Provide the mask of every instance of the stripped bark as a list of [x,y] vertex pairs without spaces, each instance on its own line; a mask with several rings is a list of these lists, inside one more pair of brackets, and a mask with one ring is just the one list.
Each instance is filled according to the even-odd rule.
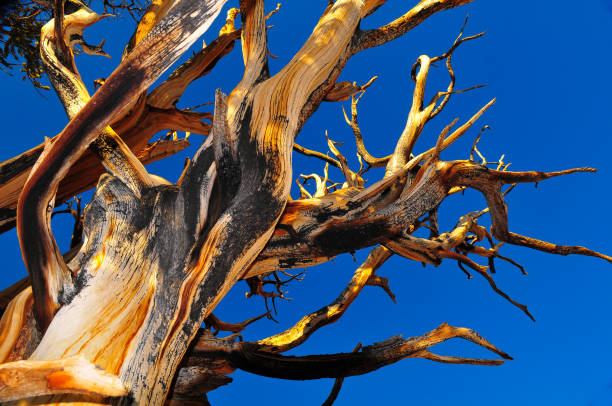
[[106,397],[115,397],[127,395],[127,391],[119,379],[94,365],[81,356],[76,356],[50,361],[18,361],[0,364],[0,401],[4,402],[19,399],[61,394],[80,394],[97,395],[99,399]]
[[[230,381],[225,375],[238,368],[265,376],[293,379],[338,378],[366,373],[405,358],[418,357],[440,362],[499,366],[503,361],[435,355],[428,348],[451,338],[465,338],[507,359],[511,358],[471,330],[443,325],[422,336],[405,339],[397,337],[344,354],[302,357],[279,355],[303,343],[318,329],[338,320],[366,285],[380,286],[393,297],[386,280],[374,274],[392,254],[437,265],[449,257],[481,273],[501,295],[485,268],[467,255],[504,259],[497,251],[477,244],[494,240],[554,253],[596,256],[612,263],[612,258],[583,247],[560,246],[510,232],[502,186],[592,170],[584,168],[555,172],[510,172],[500,166],[494,170],[472,160],[442,161],[439,153],[461,137],[496,100],[490,101],[455,131],[455,120],[442,131],[435,147],[413,157],[413,148],[424,127],[446,104],[455,84],[449,57],[461,41],[441,57],[420,56],[414,69],[416,84],[406,126],[391,156],[377,160],[367,152],[357,121],[357,94],[368,87],[335,82],[348,59],[357,52],[395,39],[435,12],[465,4],[467,0],[423,0],[402,17],[376,30],[360,31],[360,22],[386,0],[338,0],[329,4],[307,41],[284,68],[272,76],[269,71],[264,0],[240,0],[241,29],[233,27],[238,10],[232,8],[218,38],[180,67],[164,82],[146,96],[149,87],[211,23],[226,0],[182,0],[175,4],[154,0],[126,49],[122,63],[90,100],[77,72],[71,52],[72,33],[87,49],[102,51],[83,42],[80,29],[101,18],[85,7],[64,17],[62,1],[56,2],[56,17],[43,32],[43,49],[52,82],[71,120],[59,136],[48,142],[28,176],[24,168],[34,160],[35,152],[21,159],[20,176],[26,179],[18,201],[17,228],[32,289],[25,282],[1,295],[6,307],[0,326],[2,368],[14,377],[0,401],[57,393],[41,403],[138,404],[206,404],[204,393]],[[215,338],[201,323],[239,333],[249,322],[232,325],[217,320],[211,313],[235,282],[247,277],[260,295],[263,275],[275,271],[315,265],[340,254],[368,247],[374,248],[334,303],[308,315],[286,331],[250,344]],[[323,101],[352,99],[351,125],[360,155],[370,167],[387,165],[384,178],[365,188],[362,169],[353,172],[334,141],[327,140],[335,159],[301,149],[340,168],[346,181],[328,187],[329,174],[305,176],[316,181],[316,191],[298,200],[290,200],[294,140],[304,123]],[[83,218],[83,243],[65,258],[60,254],[50,228],[51,209],[63,198],[61,185],[89,147],[105,164],[106,174],[102,175]],[[148,140],[154,132],[166,128],[210,134],[189,163],[175,185],[146,173],[126,139]],[[191,82],[210,71],[221,57],[228,53],[240,37],[245,68],[242,80],[228,96],[217,90],[214,114],[180,110],[173,107]],[[481,213],[465,215],[453,230],[439,235],[435,225],[430,239],[412,237],[413,232],[427,222],[435,224],[437,208],[448,195],[465,188],[475,188],[485,196],[493,223],[491,234],[476,222]],[[423,102],[430,62],[444,58],[452,80],[446,92],[439,92],[428,105]],[[150,160],[171,153],[178,145],[172,140],[152,144],[143,154]],[[90,372],[91,380],[78,380],[71,363]],[[32,388],[17,386],[32,376]]]

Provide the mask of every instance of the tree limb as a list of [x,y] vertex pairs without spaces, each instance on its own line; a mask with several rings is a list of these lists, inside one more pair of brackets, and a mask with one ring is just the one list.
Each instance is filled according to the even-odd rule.
[[[456,7],[470,3],[473,0],[422,0],[408,12],[402,16],[387,24],[377,29],[363,31],[358,33],[352,47],[352,53],[356,53],[362,50],[378,46],[393,40],[403,35],[433,14],[440,11]],[[382,1],[377,2],[382,3]]]
[[312,333],[324,326],[332,323],[339,319],[350,305],[354,301],[368,281],[370,277],[392,254],[390,251],[380,246],[373,249],[364,262],[355,272],[350,282],[334,302],[304,317],[292,327],[284,332],[280,333],[257,342],[261,349],[273,353],[280,353],[285,352],[305,342]]
[[398,335],[385,341],[364,347],[358,352],[297,357],[280,355],[263,350],[258,344],[245,342],[228,344],[220,344],[202,335],[193,348],[193,356],[227,359],[232,367],[263,376],[294,380],[303,380],[346,377],[364,374],[406,358],[424,358],[440,362],[447,362],[483,365],[500,365],[504,360],[477,359],[439,356],[426,351],[430,347],[453,338],[462,338],[483,347],[508,360],[513,358],[501,351],[471,329],[454,327],[444,323],[441,326],[421,336],[404,339]]

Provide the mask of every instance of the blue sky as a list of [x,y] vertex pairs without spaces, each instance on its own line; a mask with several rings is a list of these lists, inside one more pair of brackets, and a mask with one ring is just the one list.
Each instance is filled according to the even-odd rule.
[[[428,125],[416,146],[417,152],[432,146],[439,131],[456,116],[462,123],[491,98],[497,96],[497,102],[466,137],[441,155],[444,160],[465,159],[480,125],[491,125],[478,147],[490,161],[503,154],[514,170],[557,170],[588,165],[598,168],[597,174],[577,174],[516,188],[508,197],[510,231],[558,243],[582,245],[611,254],[609,204],[612,175],[610,123],[612,12],[611,1],[572,2],[475,0],[471,5],[437,14],[399,40],[358,55],[348,63],[340,79],[364,83],[376,74],[379,78],[359,103],[360,124],[369,151],[378,157],[390,153],[405,124],[413,89],[408,70],[420,54],[439,55],[449,47],[469,12],[468,35],[487,30],[486,37],[463,45],[453,58],[458,89],[485,83],[488,87],[453,97],[443,113]],[[453,262],[436,268],[393,257],[378,272],[388,278],[399,302],[395,306],[380,289],[368,286],[338,323],[324,328],[292,353],[308,354],[350,351],[359,341],[366,345],[397,335],[421,335],[444,322],[472,328],[516,359],[498,367],[443,365],[424,360],[405,360],[364,376],[347,378],[336,405],[374,404],[467,405],[612,405],[611,339],[612,265],[594,258],[556,256],[505,245],[501,253],[523,263],[530,275],[524,276],[514,267],[498,262],[495,280],[516,301],[527,304],[537,320],[534,324],[523,313],[492,292],[487,283],[476,275],[469,281]],[[58,133],[66,124],[66,116],[52,91],[39,96],[29,83],[0,74],[0,86],[3,92],[2,114],[5,134],[0,160],[7,159]],[[348,281],[357,265],[348,254],[328,264],[307,270],[305,281],[288,286],[292,301],[280,303],[277,324],[266,319],[251,326],[243,333],[246,340],[255,340],[283,330],[306,314],[332,301]],[[212,405],[250,404],[261,405],[288,403],[296,405],[320,404],[327,397],[333,381],[295,382],[274,380],[236,371],[233,384],[209,394]],[[279,70],[308,37],[327,1],[287,2],[272,19],[269,40],[270,52],[280,57],[269,64],[273,73]],[[84,55],[77,57],[77,66],[89,87],[95,78],[108,76],[120,59],[122,49],[132,31],[130,22],[106,20],[85,33],[92,44],[105,37],[109,59]],[[297,140],[301,145],[325,151],[324,130],[336,141],[344,141],[341,151],[356,165],[352,134],[342,117],[340,103],[325,103],[305,126]],[[215,87],[229,93],[240,78],[242,66],[239,44],[209,75],[193,84],[179,104],[184,107],[213,101]],[[226,321],[240,321],[265,311],[262,298],[245,299],[246,283],[238,283],[214,313]],[[440,210],[440,228],[448,231],[462,214],[485,207],[483,197],[472,191],[447,199]],[[0,235],[4,268],[0,281],[5,286],[26,275],[14,231]],[[192,155],[201,137],[193,135],[193,147],[178,156],[150,165],[149,170],[173,181],[178,178],[185,156]],[[373,28],[407,11],[416,1],[390,1],[362,24]],[[483,357],[491,355],[470,343],[454,341],[434,348],[440,354]],[[294,159],[294,174],[322,172],[321,162],[297,155]],[[442,64],[430,75],[428,94],[447,88],[447,76]],[[68,217],[53,224],[61,244],[66,245],[71,231]],[[203,38],[209,43],[219,30],[219,20]],[[369,172],[367,178],[376,182],[381,173]],[[360,261],[368,252],[357,252]]]

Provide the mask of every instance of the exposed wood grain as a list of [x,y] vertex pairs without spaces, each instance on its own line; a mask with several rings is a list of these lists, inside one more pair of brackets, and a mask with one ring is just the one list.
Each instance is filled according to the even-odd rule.
[[24,356],[24,349],[19,346],[18,342],[21,334],[28,331],[28,322],[32,315],[33,296],[31,287],[27,287],[13,298],[7,307],[0,321],[0,364],[12,360],[11,353],[17,352]]
[[[328,175],[306,175],[316,180],[316,191],[299,200],[290,200],[294,140],[302,126],[323,101],[349,98],[368,87],[335,82],[347,61],[355,52],[395,39],[436,11],[464,4],[470,0],[424,0],[399,19],[374,31],[360,31],[361,20],[378,9],[386,0],[340,0],[330,2],[307,41],[284,68],[272,76],[269,71],[264,0],[240,0],[241,29],[233,25],[238,11],[232,8],[218,38],[187,62],[147,97],[146,90],[211,23],[225,0],[182,0],[175,4],[155,0],[138,28],[121,64],[92,98],[85,93],[61,30],[81,18],[82,27],[99,18],[88,13],[63,17],[60,1],[52,29],[47,34],[51,75],[71,120],[59,136],[48,142],[23,189],[18,206],[18,230],[33,289],[9,289],[5,299],[13,296],[0,322],[0,356],[5,361],[32,355],[20,364],[0,364],[0,378],[11,380],[4,399],[49,394],[61,395],[37,400],[42,404],[98,403],[123,405],[208,404],[204,393],[232,380],[225,375],[238,368],[262,375],[290,379],[340,378],[366,373],[411,356],[447,363],[497,365],[504,361],[435,355],[429,348],[451,338],[465,338],[505,358],[511,358],[469,329],[443,325],[421,336],[407,339],[396,337],[349,353],[289,358],[279,354],[305,342],[316,330],[339,319],[367,284],[390,290],[387,281],[374,275],[377,268],[394,254],[436,265],[450,257],[488,276],[486,267],[468,258],[468,252],[488,259],[501,258],[496,249],[476,245],[494,238],[477,221],[478,214],[467,216],[450,232],[438,233],[436,209],[450,193],[470,186],[485,195],[493,221],[492,234],[501,241],[555,253],[590,255],[612,261],[609,257],[581,247],[560,246],[509,232],[502,184],[531,182],[590,169],[586,168],[550,173],[494,171],[472,161],[440,161],[440,152],[464,134],[493,103],[494,99],[453,132],[455,121],[443,128],[435,147],[411,158],[414,146],[425,125],[446,103],[435,104],[446,93],[440,92],[429,105],[423,102],[431,58],[421,55],[408,121],[391,157],[378,160],[366,154],[362,136],[356,133],[356,110],[350,123],[367,164],[388,165],[384,178],[365,188],[361,170],[352,171],[336,142],[327,142],[347,182],[337,190],[327,185]],[[238,330],[244,325],[223,324],[211,313],[236,281],[278,270],[309,266],[364,247],[375,247],[334,302],[302,318],[286,331],[253,343],[214,338],[209,330],[200,330],[201,322]],[[107,165],[83,218],[83,244],[64,261],[50,233],[49,218],[59,184],[100,134],[92,147]],[[210,134],[184,169],[176,185],[147,174],[110,125],[120,134],[139,141],[164,127]],[[240,35],[245,67],[243,78],[228,97],[217,91],[214,115],[173,107],[190,83],[210,70],[232,47]],[[163,140],[139,153],[142,161],[170,154],[187,141]],[[419,239],[410,235],[428,221],[432,237]],[[17,384],[31,375],[33,388]],[[75,374],[70,362],[89,372]],[[34,159],[32,154],[23,157],[24,164]],[[65,393],[86,393],[76,398]],[[104,400],[98,395],[119,396]]]
[[[210,1],[204,5],[194,1],[183,1],[171,10],[168,14],[122,63],[85,107],[81,109],[62,133],[37,163],[20,197],[18,208],[18,232],[24,248],[24,257],[33,281],[35,304],[44,327],[53,319],[60,293],[69,294],[60,283],[54,282],[55,274],[60,275],[63,261],[58,258],[56,249],[36,243],[30,243],[30,239],[41,230],[46,230],[47,205],[53,196],[59,181],[98,133],[127,107],[133,97],[149,86],[208,26],[219,11],[224,1]],[[89,326],[71,337],[78,340],[84,330],[98,338],[90,343],[90,347],[104,348],[111,353],[115,350],[124,353],[127,343],[114,337],[111,328],[106,343],[101,342],[101,335],[96,336],[94,326],[102,326],[91,317]],[[59,357],[68,355],[58,346],[47,347],[46,343],[64,333],[50,328],[32,358],[50,359],[49,352],[61,351]],[[118,370],[124,361],[123,357],[106,352],[97,355],[103,365],[112,370]],[[141,281],[133,281],[136,285],[129,295],[138,294],[151,298],[153,286],[149,277]],[[146,309],[138,311],[139,303],[147,307],[148,301],[138,296],[132,303],[137,308],[122,315],[131,317],[135,314],[147,315]],[[91,261],[93,274],[99,271],[105,257],[104,250]],[[43,263],[48,253],[56,251],[55,260],[60,268],[56,270]],[[117,327],[126,339],[131,340],[135,334],[122,325]],[[137,381],[132,387],[132,393],[137,397],[149,395],[141,393]],[[160,398],[155,403],[162,403],[165,390],[156,385]],[[51,288],[36,289],[36,281],[40,281]],[[113,317],[115,325],[120,324],[121,318]],[[66,324],[77,325],[81,323],[60,323],[62,329]],[[132,194],[134,190],[124,189],[123,193]],[[108,349],[107,342],[115,344]],[[100,302],[92,306],[99,309]],[[112,316],[113,306],[108,306]],[[101,276],[100,285],[105,282]]]
[[81,356],[77,356],[59,360],[47,361],[18,361],[0,364],[0,401],[4,402],[19,399],[58,394],[80,394],[110,396],[115,397],[125,395],[127,391],[119,379],[115,376],[94,365]]

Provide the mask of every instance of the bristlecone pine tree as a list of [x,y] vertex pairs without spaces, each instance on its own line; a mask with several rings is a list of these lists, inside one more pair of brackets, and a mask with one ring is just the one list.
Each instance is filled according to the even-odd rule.
[[[476,142],[468,160],[442,161],[439,153],[461,137],[496,100],[492,100],[461,125],[456,120],[446,126],[431,149],[417,153],[413,148],[425,125],[444,108],[455,90],[451,56],[461,43],[479,36],[459,36],[447,53],[436,57],[420,56],[411,70],[415,85],[409,117],[391,156],[376,159],[366,151],[357,120],[357,102],[368,86],[336,81],[348,60],[358,52],[395,40],[438,11],[467,4],[472,0],[422,0],[405,14],[378,29],[360,30],[360,22],[387,0],[331,0],[305,43],[285,67],[271,77],[268,67],[267,18],[263,0],[240,0],[238,8],[230,9],[218,37],[173,72],[164,83],[150,87],[211,24],[227,0],[152,0],[126,48],[121,63],[92,97],[88,94],[74,63],[73,46],[78,43],[87,53],[104,54],[102,47],[86,44],[81,31],[105,17],[74,1],[55,0],[53,18],[41,29],[40,50],[42,64],[71,121],[62,132],[44,144],[0,165],[0,225],[3,231],[16,227],[29,277],[1,293],[4,312],[0,325],[0,400],[42,404],[207,404],[206,393],[227,382],[235,368],[279,379],[337,378],[327,404],[333,403],[344,377],[363,374],[405,358],[418,357],[440,362],[497,365],[504,360],[441,356],[429,351],[432,346],[452,338],[465,338],[505,359],[511,358],[470,329],[445,324],[419,337],[396,338],[341,354],[288,357],[281,354],[305,342],[314,331],[338,320],[367,284],[379,286],[392,295],[385,280],[374,273],[392,254],[434,265],[449,258],[487,278],[493,289],[528,314],[527,309],[498,289],[484,266],[471,259],[476,257],[516,262],[497,253],[501,242],[553,253],[589,255],[612,262],[612,258],[583,247],[556,245],[508,231],[505,196],[512,184],[541,181],[554,176],[593,170],[581,168],[549,173],[508,171],[504,163],[475,162]],[[251,320],[238,324],[223,323],[211,312],[237,280],[247,279],[253,294],[273,295],[262,290],[264,276],[273,272],[306,267],[370,246],[368,258],[357,268],[350,283],[332,304],[306,316],[287,331],[252,343],[217,338],[213,330],[240,332]],[[323,101],[353,101],[346,119],[353,131],[363,167],[354,172],[331,140],[327,143],[334,157],[302,148],[293,142],[302,127]],[[208,72],[240,40],[245,67],[243,78],[228,96],[217,90],[213,114],[178,109],[174,106],[190,83]],[[164,128],[208,135],[175,185],[148,173],[142,165],[182,150],[187,141],[170,139],[147,145],[152,135]],[[317,182],[314,195],[302,188],[302,198],[290,200],[293,151],[320,158],[343,171],[345,183],[330,185],[327,175],[309,175]],[[95,185],[95,194],[81,216],[80,208],[72,209],[76,222],[71,251],[61,255],[49,225],[54,206]],[[486,199],[488,209],[463,215],[452,231],[437,233],[436,210],[447,196],[467,188],[477,189]],[[424,101],[428,72],[435,61],[444,62],[451,78],[447,89]],[[385,167],[384,177],[365,188],[362,174],[371,167]],[[432,230],[429,240],[411,235],[422,226]],[[490,230],[477,223],[487,211],[492,223]]]

